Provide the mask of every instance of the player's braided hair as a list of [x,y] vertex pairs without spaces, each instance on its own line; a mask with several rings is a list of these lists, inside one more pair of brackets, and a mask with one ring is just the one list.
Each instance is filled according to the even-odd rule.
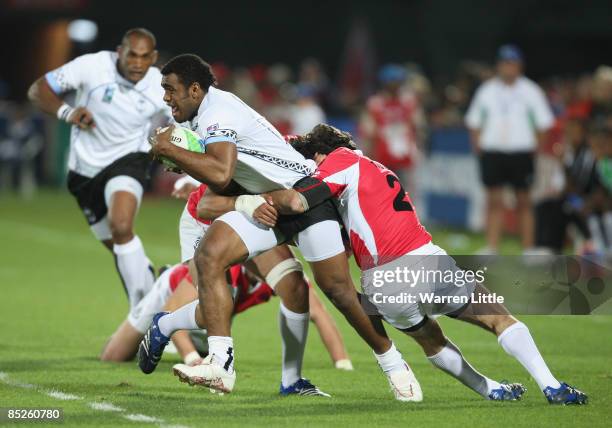
[[319,124],[313,128],[311,132],[303,136],[291,141],[292,146],[306,158],[312,159],[316,153],[324,154],[328,154],[340,147],[344,147],[353,150],[357,149],[356,145],[353,141],[350,133],[338,129],[332,126],[324,124]]
[[162,67],[161,71],[162,75],[166,76],[173,73],[176,74],[180,82],[187,87],[191,86],[196,81],[203,90],[208,90],[209,86],[217,86],[217,80],[211,66],[200,57],[194,54],[181,54],[171,59]]

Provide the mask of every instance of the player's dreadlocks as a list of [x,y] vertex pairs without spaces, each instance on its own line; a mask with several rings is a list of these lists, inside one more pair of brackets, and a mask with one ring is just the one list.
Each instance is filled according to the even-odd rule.
[[309,159],[313,159],[316,153],[324,154],[328,154],[338,148],[343,147],[353,150],[357,149],[356,144],[352,141],[352,137],[350,133],[342,131],[332,126],[324,124],[319,124],[313,128],[311,132],[301,137],[291,140],[292,146],[305,157]]

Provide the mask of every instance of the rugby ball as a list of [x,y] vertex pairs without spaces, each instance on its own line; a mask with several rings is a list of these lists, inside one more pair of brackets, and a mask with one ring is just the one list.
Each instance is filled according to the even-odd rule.
[[[197,133],[185,127],[175,126],[170,139],[171,143],[186,150],[198,153],[204,153],[205,149],[204,142]],[[161,157],[160,160],[162,164],[170,168],[177,168],[176,164],[168,159]],[[168,128],[163,128],[158,132],[163,132]]]

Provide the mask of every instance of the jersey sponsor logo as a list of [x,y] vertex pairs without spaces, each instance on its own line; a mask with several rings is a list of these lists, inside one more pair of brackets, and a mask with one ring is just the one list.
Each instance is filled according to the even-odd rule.
[[238,152],[258,158],[264,161],[272,163],[282,168],[297,172],[306,175],[310,175],[314,172],[312,168],[306,164],[300,163],[300,162],[283,159],[261,152],[251,149],[241,147],[237,147]]
[[112,86],[108,86],[105,90],[103,96],[102,101],[106,103],[111,103],[114,94],[115,88]]

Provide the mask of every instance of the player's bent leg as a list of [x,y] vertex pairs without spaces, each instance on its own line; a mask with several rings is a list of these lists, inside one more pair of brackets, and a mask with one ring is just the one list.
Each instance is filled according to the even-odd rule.
[[232,392],[236,376],[233,368],[234,358],[234,347],[230,332],[231,317],[233,309],[232,296],[227,288],[225,272],[231,265],[239,263],[277,245],[277,238],[272,230],[262,227],[238,212],[232,211],[221,216],[211,225],[199,246],[194,257],[197,270],[199,301],[208,330],[209,355],[202,364],[194,367],[183,365],[174,365],[174,372],[181,380],[193,384],[203,386],[222,392]]
[[302,378],[302,364],[307,338],[310,315],[309,310],[309,286],[304,276],[301,263],[295,259],[293,253],[286,245],[278,246],[255,257],[247,263],[250,269],[258,273],[281,299],[278,319],[280,332],[282,340],[282,366],[280,390],[281,395],[330,396],[320,390],[306,379]]
[[[191,315],[187,313],[188,320],[174,320],[187,327],[186,330],[175,329],[174,333],[166,332],[163,327],[174,328],[171,326],[164,326],[164,322],[171,314],[165,316],[160,319],[160,329],[166,336],[170,337],[177,351],[186,365],[193,366],[199,364],[203,361],[203,357],[193,341],[190,334],[196,331],[192,329],[194,322],[199,328],[204,329],[202,333],[206,334],[205,325],[202,323],[198,323],[195,315],[199,314],[199,308],[197,304]],[[197,303],[197,290],[186,275],[178,284],[173,293],[169,298],[164,307],[164,311],[178,311],[185,305],[195,300]]]
[[342,253],[328,259],[310,263],[316,282],[329,299],[345,317],[349,323],[372,349],[379,365],[387,378],[396,399],[400,401],[422,401],[422,391],[412,371],[392,342],[386,335],[384,329],[376,328],[363,308],[351,279],[346,254]]
[[382,335],[375,329],[360,303],[357,293],[351,278],[346,254],[344,252],[328,259],[310,263],[315,281],[319,287],[335,306],[345,317],[349,323],[376,354],[382,354],[388,351],[392,344],[389,338]]
[[127,176],[117,176],[110,179],[105,186],[104,195],[108,211],[108,222],[114,244],[113,249],[117,268],[127,293],[131,307],[136,305],[152,287],[155,280],[155,276],[150,262],[146,255],[140,238],[133,233],[133,225],[143,192],[142,185],[134,178]]
[[[195,314],[198,303],[197,297],[194,289],[190,282],[186,280],[188,271],[185,265],[177,265],[162,273],[156,282],[154,289],[141,301],[134,311],[130,312],[129,318],[134,326],[145,334],[138,350],[138,358],[139,366],[144,373],[148,374],[154,371],[173,332],[178,329],[197,329],[198,327],[195,321]],[[166,312],[160,312],[166,305],[176,309],[179,305],[184,305],[170,314]],[[194,302],[185,304],[191,300]]]
[[315,324],[322,341],[328,352],[336,368],[342,370],[352,371],[353,367],[345,347],[342,337],[332,316],[327,310],[319,298],[313,287],[309,287],[310,320]]
[[[512,316],[503,305],[496,303],[485,303],[476,305],[471,303],[462,313],[458,315],[458,319],[477,325],[496,334],[499,343],[506,352],[519,361],[535,380],[550,404],[586,404],[588,400],[586,394],[568,384],[560,382],[554,377],[540,353],[530,332],[526,325]],[[475,292],[485,294],[490,292],[481,285],[477,285]]]
[[136,354],[140,341],[142,340],[143,334],[131,325],[126,319],[111,337],[101,353],[100,358],[101,361],[111,361],[116,362],[131,361]]
[[481,374],[464,358],[459,348],[446,337],[437,321],[424,316],[420,322],[413,326],[402,330],[406,334],[410,336],[421,346],[430,362],[435,366],[458,380],[466,386],[485,398],[493,400],[518,400],[526,390],[523,386],[517,383],[510,384],[497,382]]

